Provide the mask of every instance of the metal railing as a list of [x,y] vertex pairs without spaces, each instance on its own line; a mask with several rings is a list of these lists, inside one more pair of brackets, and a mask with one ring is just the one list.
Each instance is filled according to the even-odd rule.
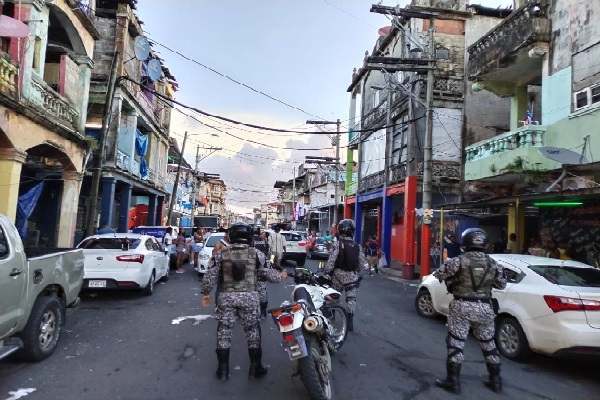
[[44,81],[34,75],[32,75],[31,83],[32,87],[37,93],[36,98],[31,100],[57,119],[66,123],[73,128],[78,129],[79,111],[72,106],[66,99],[56,92]]

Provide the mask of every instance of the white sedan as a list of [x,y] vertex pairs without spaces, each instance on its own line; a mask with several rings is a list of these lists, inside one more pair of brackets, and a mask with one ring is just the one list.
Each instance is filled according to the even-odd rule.
[[[490,256],[503,265],[508,284],[504,290],[493,290],[493,301],[498,302],[499,310],[496,320],[496,343],[501,353],[508,358],[515,359],[523,358],[533,352],[549,355],[558,355],[563,353],[580,354],[600,354],[600,270],[584,263],[527,255],[503,254],[491,254]],[[431,318],[439,314],[447,315],[452,295],[447,292],[446,286],[431,275],[427,275],[419,287],[415,302],[416,309],[420,315]]]
[[82,249],[85,257],[83,289],[143,289],[143,294],[152,295],[154,290],[155,282],[159,280],[167,281],[169,277],[168,258],[161,244],[152,236],[129,233],[110,233],[92,236],[83,240],[77,247]]
[[199,253],[198,258],[198,273],[201,277],[207,271],[208,265],[212,256],[213,249],[216,243],[221,240],[225,237],[225,232],[217,232],[211,234],[206,240],[204,246]]

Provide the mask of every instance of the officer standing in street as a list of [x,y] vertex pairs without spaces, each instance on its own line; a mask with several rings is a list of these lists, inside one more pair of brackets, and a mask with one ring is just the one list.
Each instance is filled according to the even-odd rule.
[[353,240],[355,229],[354,221],[350,219],[345,219],[340,221],[338,226],[339,240],[332,243],[332,250],[330,254],[324,270],[324,275],[331,276],[334,289],[341,293],[346,292],[346,300],[348,311],[348,316],[347,325],[349,331],[353,331],[353,319],[356,306],[356,291],[360,281],[359,272],[361,268],[369,268],[366,259],[360,245]]
[[494,340],[494,322],[495,312],[492,301],[492,288],[503,289],[507,286],[503,267],[484,253],[488,245],[488,236],[484,230],[477,228],[471,228],[463,231],[461,243],[466,252],[458,256],[449,259],[433,274],[440,282],[445,281],[448,291],[453,294],[454,299],[449,304],[447,347],[447,378],[436,380],[436,385],[452,393],[460,394],[461,390],[459,377],[462,363],[464,358],[463,350],[470,328],[472,328],[474,337],[478,340],[484,356],[489,376],[484,382],[485,386],[497,393],[502,392],[502,383],[500,375],[500,359]]
[[[253,240],[253,247],[257,250],[261,251],[268,260],[270,255],[269,247],[267,237],[265,231],[259,228],[255,228]],[[267,308],[268,306],[268,301],[266,279],[262,277],[258,277],[258,285],[260,308],[260,319],[266,319]]]
[[261,362],[262,356],[260,324],[258,320],[259,298],[257,287],[258,277],[264,277],[271,282],[276,283],[280,282],[282,277],[287,278],[286,271],[280,273],[266,266],[267,261],[263,253],[251,247],[253,234],[251,225],[239,222],[232,225],[228,231],[230,245],[224,248],[215,255],[215,265],[207,271],[202,282],[202,302],[205,307],[209,306],[211,302],[210,293],[218,278],[219,296],[215,316],[218,321],[217,340],[217,347],[218,367],[216,374],[218,379],[226,381],[229,377],[229,357],[232,333],[234,328],[236,315],[239,316],[245,332],[250,360],[249,379],[261,377],[267,373],[267,369]]

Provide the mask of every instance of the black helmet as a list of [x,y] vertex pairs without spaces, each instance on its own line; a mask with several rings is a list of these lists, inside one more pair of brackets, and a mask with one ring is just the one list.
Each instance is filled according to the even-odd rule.
[[338,227],[338,232],[340,236],[344,236],[353,237],[354,235],[355,229],[355,225],[353,220],[349,219],[344,219],[339,222]]
[[230,226],[227,232],[230,243],[234,244],[235,243],[246,244],[250,245],[252,241],[253,235],[253,231],[252,227],[248,224],[241,222],[237,222]]
[[487,233],[483,230],[479,228],[469,228],[462,233],[461,244],[465,249],[467,251],[478,250],[482,251],[486,250],[489,241]]

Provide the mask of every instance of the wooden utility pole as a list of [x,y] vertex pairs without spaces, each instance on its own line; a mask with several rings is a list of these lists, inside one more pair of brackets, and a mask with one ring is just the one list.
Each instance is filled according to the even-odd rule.
[[[100,132],[98,153],[94,160],[94,167],[92,179],[92,186],[90,194],[90,206],[87,219],[88,223],[86,229],[85,235],[90,236],[94,234],[94,231],[100,221],[96,221],[97,209],[100,181],[102,173],[102,169],[105,159],[105,143],[112,115],[112,107],[117,79],[117,71],[120,60],[120,53],[116,50],[113,56],[112,66],[109,78],[109,83],[107,89],[104,112],[103,111],[102,127]],[[101,221],[104,223],[109,223],[112,221]]]
[[171,225],[171,219],[172,213],[176,198],[182,162],[183,162],[185,146],[188,134],[186,130],[184,137],[177,170],[175,180],[171,197],[170,201],[170,205],[167,218],[167,225]]
[[196,193],[197,178],[199,159],[199,146],[198,144],[196,152],[195,165],[193,177],[192,195],[191,204],[191,223],[193,227],[195,224],[194,219],[195,215],[196,201]]

